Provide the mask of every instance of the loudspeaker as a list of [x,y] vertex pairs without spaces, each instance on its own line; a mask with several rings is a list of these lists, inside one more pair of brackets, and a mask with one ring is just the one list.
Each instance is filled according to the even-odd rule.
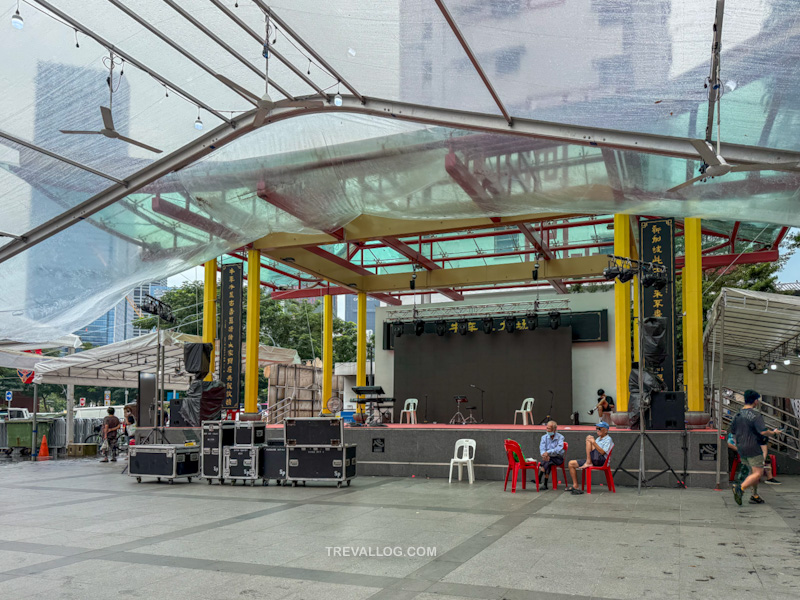
[[144,373],[140,372],[138,378],[138,414],[134,415],[136,419],[136,424],[141,427],[154,427],[156,422],[156,387],[157,389],[156,375],[152,373]]
[[685,430],[685,392],[678,392],[668,391],[654,393],[651,398],[650,419],[648,429],[657,430]]
[[178,398],[174,398],[170,400],[169,425],[171,427],[187,427],[191,426],[180,413],[181,405],[184,399]]
[[213,348],[213,344],[209,343],[186,343],[184,346],[184,362],[186,372],[198,375],[201,379],[209,373],[210,367],[210,358]]
[[666,327],[667,321],[664,317],[649,317],[642,320],[643,348],[643,352],[645,359],[645,368],[651,368],[663,364],[667,357],[667,331]]

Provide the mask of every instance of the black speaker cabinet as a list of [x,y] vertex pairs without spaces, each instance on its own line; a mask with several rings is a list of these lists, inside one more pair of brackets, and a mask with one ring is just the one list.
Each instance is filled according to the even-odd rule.
[[210,366],[210,356],[213,349],[213,345],[209,343],[186,343],[184,346],[184,362],[186,372],[195,374],[203,377],[209,372]]
[[188,427],[191,425],[186,422],[182,415],[180,413],[181,405],[184,399],[178,398],[174,398],[170,400],[169,421],[169,427]]
[[657,392],[652,394],[651,399],[650,417],[648,427],[648,429],[655,430],[685,430],[685,392]]
[[156,402],[157,388],[156,375],[152,373],[146,373],[140,372],[138,378],[138,414],[135,416],[137,425],[141,427],[154,427],[156,423]]

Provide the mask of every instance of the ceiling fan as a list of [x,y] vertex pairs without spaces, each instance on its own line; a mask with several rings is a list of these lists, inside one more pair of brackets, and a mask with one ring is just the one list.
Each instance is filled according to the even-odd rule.
[[114,126],[111,107],[113,106],[113,71],[116,64],[120,64],[119,59],[115,58],[113,50],[111,50],[109,58],[103,58],[109,68],[109,75],[106,81],[108,85],[110,94],[109,107],[101,106],[100,108],[103,124],[103,128],[98,131],[82,130],[59,130],[64,134],[87,135],[102,135],[108,138],[115,139],[140,147],[155,153],[161,153],[161,150],[144,143],[122,135],[117,131]]
[[265,59],[265,92],[263,96],[259,97],[223,75],[215,74],[216,78],[256,105],[257,111],[254,117],[253,127],[258,128],[263,125],[269,113],[275,108],[291,107],[314,108],[322,106],[324,102],[315,100],[289,100],[273,101],[269,94],[269,47],[270,29],[269,14],[265,14],[265,38],[263,46],[262,55]]
[[694,184],[695,182],[709,178],[718,177],[731,173],[739,172],[772,170],[785,171],[794,171],[799,167],[800,163],[761,163],[730,165],[720,153],[719,148],[719,139],[718,137],[716,152],[712,144],[704,140],[690,140],[704,162],[700,169],[700,175],[667,190],[671,193]]

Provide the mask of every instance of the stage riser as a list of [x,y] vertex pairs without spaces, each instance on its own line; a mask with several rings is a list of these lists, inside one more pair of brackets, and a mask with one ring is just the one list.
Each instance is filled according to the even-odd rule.
[[[464,438],[474,439],[477,443],[475,475],[478,480],[504,480],[507,461],[503,447],[504,439],[510,438],[519,442],[527,457],[538,457],[538,445],[543,431],[505,430],[475,430],[392,428],[346,428],[345,435],[346,443],[356,443],[361,450],[359,461],[359,476],[434,477],[447,477],[456,440]],[[716,481],[716,463],[712,461],[699,461],[700,444],[716,444],[716,434],[712,432],[689,432],[685,433],[688,452],[686,483],[690,487],[714,488]],[[649,432],[651,438],[679,476],[683,478],[684,460],[682,431],[668,432]],[[615,445],[611,460],[612,469],[616,469],[628,448],[636,443],[622,466],[636,475],[639,459],[638,436],[635,432],[611,430]],[[575,432],[561,430],[569,446],[567,459],[583,458],[587,431]],[[645,439],[645,462],[649,478],[665,467],[652,446]],[[655,486],[673,487],[676,479],[668,473],[657,477],[650,484]],[[636,479],[620,471],[615,476],[616,485],[636,485]],[[384,439],[384,453],[372,452],[374,439]],[[727,473],[727,454],[723,447],[722,472]],[[267,437],[278,437],[282,431],[268,428]],[[595,482],[600,483],[603,479],[595,474]],[[727,474],[722,479],[727,482]]]

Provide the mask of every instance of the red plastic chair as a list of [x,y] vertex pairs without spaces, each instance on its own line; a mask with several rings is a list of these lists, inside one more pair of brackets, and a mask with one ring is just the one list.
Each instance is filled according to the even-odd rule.
[[[568,443],[564,441],[564,454],[565,460],[560,467],[562,471],[564,478],[565,486],[568,482],[565,468],[566,466],[566,454],[568,450]],[[557,472],[558,466],[553,465],[551,469],[553,485],[553,489],[556,490],[558,483]]]
[[[740,457],[736,452],[729,476],[729,482],[733,481],[735,476],[736,471],[741,462]],[[771,474],[773,478],[777,472],[776,459],[774,455],[769,455],[768,457],[770,461],[771,467]]]
[[[505,479],[504,491],[507,490],[509,476],[513,471],[512,488],[512,493],[516,493],[516,488],[518,477],[521,473],[522,488],[526,490],[526,471],[532,469],[538,473],[539,463],[533,459],[525,459],[524,455],[519,444],[515,441],[508,439],[504,443],[504,447],[509,461]],[[538,477],[534,476],[537,492],[539,491]]]
[[591,476],[593,471],[600,471],[605,473],[606,479],[606,483],[611,492],[615,494],[615,487],[612,473],[610,467],[610,459],[614,446],[612,446],[607,455],[603,466],[599,467],[593,465],[581,470],[582,474],[582,478],[581,489],[583,490],[585,485],[587,494],[591,494]]

